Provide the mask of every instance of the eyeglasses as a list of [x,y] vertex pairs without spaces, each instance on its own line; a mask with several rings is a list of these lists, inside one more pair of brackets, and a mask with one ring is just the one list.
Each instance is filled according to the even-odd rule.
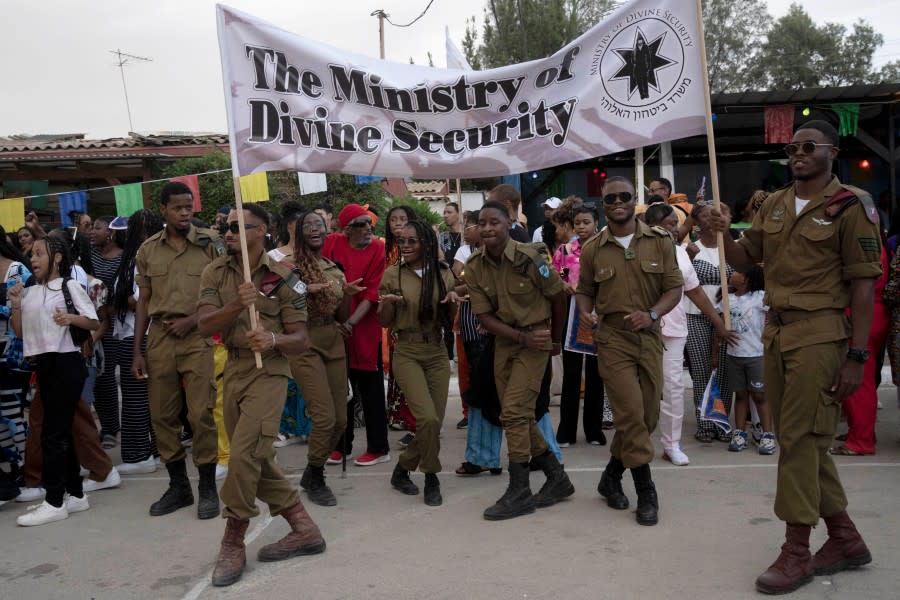
[[412,245],[416,245],[420,242],[420,238],[398,238],[396,239],[398,246]]
[[633,197],[631,193],[626,191],[626,192],[613,193],[605,195],[602,200],[607,205],[611,205],[615,204],[617,200],[621,201],[623,203],[627,203],[631,201]]
[[365,219],[351,223],[347,226],[354,228],[363,228],[369,226],[371,226],[373,222],[371,218],[365,218]]
[[[226,224],[225,230],[237,235],[240,231],[240,226],[238,221],[233,221]],[[257,228],[260,226],[258,224],[254,224],[244,223],[244,229],[247,230]]]
[[314,223],[307,223],[302,225],[301,230],[304,232],[308,232],[325,230],[326,228],[324,224],[320,222]]
[[813,154],[818,147],[834,147],[834,144],[825,144],[808,141],[801,143],[793,143],[787,144],[784,148],[785,154],[790,157],[796,155],[800,149],[805,155]]

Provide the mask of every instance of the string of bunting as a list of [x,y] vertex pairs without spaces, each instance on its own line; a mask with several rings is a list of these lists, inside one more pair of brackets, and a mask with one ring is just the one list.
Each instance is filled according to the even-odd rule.
[[[191,189],[194,201],[193,211],[199,213],[202,209],[199,177],[216,173],[231,172],[231,169],[221,169],[194,174],[112,186],[105,186],[70,192],[43,193],[0,199],[0,225],[8,232],[15,231],[25,225],[25,199],[59,196],[60,219],[63,227],[71,227],[73,224],[69,215],[72,211],[87,212],[87,197],[90,192],[112,189],[114,193],[117,216],[128,216],[143,208],[143,195],[141,186],[166,181],[183,183]],[[262,172],[246,176],[240,178],[243,202],[248,203],[269,201],[269,190],[266,174]]]

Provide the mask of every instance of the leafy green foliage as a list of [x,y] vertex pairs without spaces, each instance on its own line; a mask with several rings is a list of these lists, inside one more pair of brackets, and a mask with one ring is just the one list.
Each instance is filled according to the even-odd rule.
[[746,0],[742,2],[735,2],[731,0],[703,0],[703,17],[710,87],[712,93],[741,91],[754,88],[758,76],[754,71],[754,66],[757,60],[767,32],[772,24],[772,19],[763,0]]

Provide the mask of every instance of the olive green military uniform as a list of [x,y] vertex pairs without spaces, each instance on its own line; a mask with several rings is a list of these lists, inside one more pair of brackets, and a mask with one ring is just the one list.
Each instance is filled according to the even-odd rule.
[[[504,323],[523,332],[550,328],[551,308],[550,299],[563,290],[563,285],[556,271],[548,266],[542,244],[527,244],[509,240],[499,260],[490,258],[483,248],[473,253],[466,264],[465,277],[474,315],[492,313]],[[526,463],[533,456],[542,456],[547,450],[547,445],[535,422],[535,405],[552,346],[549,340],[546,348],[536,350],[523,347],[514,341],[497,336],[495,343],[495,380],[501,407],[501,419],[507,438],[510,463]]]
[[148,388],[152,422],[163,463],[184,460],[186,453],[180,442],[182,426],[179,416],[182,408],[182,388],[186,399],[189,421],[193,431],[192,455],[195,465],[214,464],[217,459],[217,441],[213,411],[215,404],[214,352],[212,339],[202,337],[195,329],[181,339],[166,332],[162,322],[196,314],[202,270],[225,251],[217,233],[212,230],[190,226],[185,247],[182,251],[169,243],[166,229],[148,238],[140,248],[136,257],[136,281],[141,290],[141,295],[149,297],[148,313],[151,320],[147,343],[146,357],[149,377]]
[[[796,214],[794,185],[772,192],[758,212],[752,226],[739,242],[754,261],[765,262],[766,298],[770,311],[764,333],[766,398],[772,407],[780,448],[775,510],[777,517],[791,524],[815,525],[820,517],[828,517],[845,510],[847,502],[836,468],[828,451],[839,420],[840,407],[833,398],[831,387],[845,357],[850,328],[843,311],[850,303],[850,280],[875,278],[881,274],[879,230],[866,216],[865,207],[859,201],[832,218],[825,213],[826,202],[842,187],[834,177],[821,194],[814,196],[800,214]],[[849,188],[860,196],[866,192]]]
[[[405,301],[381,309],[382,315],[387,314],[382,322],[396,339],[393,357],[393,374],[416,420],[416,437],[399,457],[398,465],[409,472],[419,468],[423,473],[437,473],[442,470],[439,455],[440,446],[439,433],[445,414],[450,376],[449,357],[442,337],[441,324],[435,320],[424,322],[419,320],[420,301],[422,290],[422,279],[408,265],[391,265],[385,272],[380,285],[379,294],[400,294]],[[455,279],[451,270],[442,264],[440,274],[448,293],[455,287]],[[435,291],[434,303],[436,314],[438,303],[441,299]]]
[[[221,489],[221,497],[225,505],[223,516],[243,520],[259,514],[255,501],[256,497],[268,504],[273,516],[301,502],[296,487],[289,483],[275,462],[274,442],[277,436],[291,371],[287,357],[277,350],[262,353],[263,368],[257,370],[253,353],[249,349],[245,334],[250,328],[249,310],[242,310],[236,322],[221,334],[229,355],[224,378],[224,421],[231,445],[228,475]],[[255,305],[259,315],[259,327],[274,333],[282,333],[286,324],[305,322],[307,318],[306,299],[283,282],[268,296],[260,295]],[[199,304],[220,308],[238,298],[238,287],[244,280],[240,258],[228,256],[217,259],[203,271]],[[264,276],[271,272],[286,280],[292,275],[290,269],[263,254],[252,275],[253,284],[259,289]]]
[[[347,411],[347,372],[344,339],[337,329],[334,315],[313,314],[311,305],[307,323],[310,348],[302,354],[290,357],[290,364],[294,379],[301,385],[310,418],[313,424],[308,441],[308,463],[316,468],[324,466],[329,455],[340,439],[346,427]],[[319,266],[331,285],[339,301],[342,297],[343,274],[337,264],[320,257]]]
[[610,450],[612,456],[622,462],[626,468],[635,468],[651,462],[655,454],[650,437],[658,422],[663,379],[663,347],[659,323],[638,332],[627,331],[624,319],[626,315],[639,311],[648,311],[666,291],[683,285],[683,279],[676,259],[673,242],[664,230],[649,227],[638,219],[635,232],[628,248],[623,248],[606,228],[583,245],[580,261],[580,273],[577,293],[593,298],[598,323],[594,336],[597,346],[598,369],[606,387],[616,429]]

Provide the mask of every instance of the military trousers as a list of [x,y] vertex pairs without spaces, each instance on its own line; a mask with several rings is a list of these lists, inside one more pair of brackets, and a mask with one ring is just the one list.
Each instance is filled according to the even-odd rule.
[[254,499],[258,498],[269,506],[270,514],[275,516],[301,501],[297,489],[287,480],[275,461],[275,450],[273,444],[279,432],[280,420],[287,392],[288,378],[274,361],[287,360],[272,358],[265,361],[262,369],[257,369],[252,353],[245,351],[246,355],[235,359],[231,354],[225,369],[224,388],[224,419],[231,446],[228,473],[220,493],[224,505],[223,516],[238,519],[249,519],[260,514]]
[[651,462],[654,456],[654,449],[650,436],[658,424],[663,384],[663,344],[659,333],[650,331],[634,332],[601,325],[597,335],[598,371],[605,384],[608,401],[614,416],[615,432],[610,448],[611,455],[621,460],[626,468],[635,468]]
[[400,456],[398,463],[402,468],[411,471],[418,469],[425,473],[437,473],[442,470],[439,458],[440,444],[439,436],[446,408],[450,375],[449,359],[445,345],[439,340],[435,342],[414,342],[398,341],[394,347],[393,364],[394,377],[405,397],[409,408],[416,420],[415,438]]
[[164,463],[186,459],[186,453],[180,442],[182,426],[179,416],[182,408],[182,402],[186,402],[189,422],[193,431],[192,454],[195,465],[215,464],[217,459],[217,443],[215,422],[213,416],[216,394],[214,374],[214,351],[210,340],[194,332],[182,338],[166,333],[161,325],[154,322],[150,328],[147,341],[146,361],[149,375],[148,390],[152,425],[156,434],[158,451]]
[[309,326],[308,332],[310,347],[304,354],[291,356],[291,370],[295,380],[302,391],[313,426],[308,439],[308,464],[315,467],[324,466],[329,455],[343,435],[347,420],[347,372],[344,341],[334,324]]
[[847,351],[846,340],[809,345],[781,352],[781,334],[777,332],[771,336],[764,336],[765,349],[764,376],[767,402],[772,408],[779,449],[775,512],[778,518],[788,523],[815,526],[820,517],[829,517],[846,509],[847,500],[833,460],[828,451],[839,423],[841,407],[835,400],[830,389]]
[[500,419],[506,436],[510,463],[528,463],[531,457],[543,455],[548,449],[546,442],[535,421],[535,407],[548,361],[549,350],[535,350],[522,347],[516,342],[498,337],[495,342],[494,369],[495,382],[501,408]]

